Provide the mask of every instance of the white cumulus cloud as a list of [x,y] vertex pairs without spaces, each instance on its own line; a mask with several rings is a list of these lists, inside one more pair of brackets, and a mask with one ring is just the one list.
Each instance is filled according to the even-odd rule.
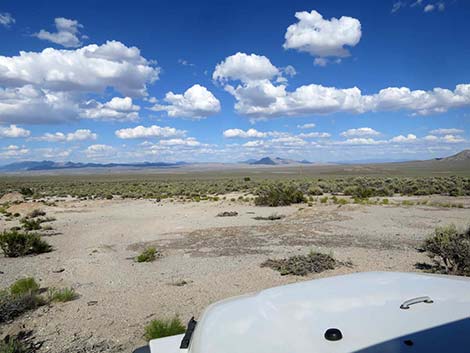
[[368,127],[361,127],[363,128],[359,128],[349,129],[341,133],[340,135],[345,137],[360,136],[375,136],[380,135],[380,132]]
[[89,146],[83,151],[88,158],[101,158],[108,157],[115,153],[116,151],[115,147],[109,145],[103,144],[94,144]]
[[373,95],[363,95],[360,89],[356,87],[344,89],[313,84],[301,86],[293,91],[287,91],[285,85],[275,85],[269,81],[264,80],[240,85],[233,89],[228,90],[237,100],[235,107],[238,113],[255,118],[285,116],[299,116],[313,114],[329,114],[341,112],[345,112],[358,114],[368,112],[407,110],[416,115],[427,115],[435,113],[442,113],[452,108],[464,107],[470,105],[470,84],[458,84],[453,91],[448,89],[436,88],[430,91],[417,90],[413,91],[406,87],[392,87],[384,89]]
[[239,52],[228,57],[223,61],[217,65],[213,73],[212,78],[219,81],[224,82],[228,80],[239,80],[243,82],[247,82],[255,80],[271,79],[276,76],[280,75],[280,70],[272,64],[267,57],[254,54],[249,55],[244,53]]
[[115,134],[118,138],[125,139],[154,138],[164,138],[182,136],[186,135],[186,131],[182,130],[178,130],[172,127],[162,127],[155,125],[149,127],[137,126],[133,128],[128,128],[122,129],[115,131]]
[[39,32],[33,35],[40,39],[49,41],[63,46],[69,48],[73,48],[81,46],[82,42],[80,36],[80,29],[84,27],[77,21],[61,17],[59,18],[55,18],[54,23],[55,21],[56,32],[50,32],[43,29]]
[[0,25],[4,26],[5,27],[9,27],[16,22],[15,20],[10,13],[0,13]]
[[408,134],[407,136],[401,135],[396,136],[391,139],[390,142],[395,143],[408,143],[417,141],[417,136],[413,134]]
[[205,118],[220,112],[221,108],[219,100],[205,87],[198,84],[195,84],[184,92],[183,94],[176,94],[172,92],[168,92],[164,100],[169,104],[156,104],[150,109],[156,111],[166,111],[169,117],[176,117],[198,119]]
[[317,125],[313,123],[307,123],[302,125],[297,125],[297,128],[302,129],[312,129]]
[[12,124],[13,125],[7,126],[9,127],[0,126],[0,138],[22,138],[30,136],[30,131]]
[[[40,52],[21,52],[16,56],[0,56],[0,123],[29,123],[33,124],[56,123],[85,118],[111,120],[133,120],[137,118],[138,107],[132,104],[131,97],[147,97],[147,85],[157,80],[160,69],[152,62],[142,57],[138,48],[128,47],[118,41],[109,41],[102,45],[89,45],[75,50],[47,48]],[[90,94],[94,97],[103,93],[108,89],[114,89],[126,98],[115,98],[107,103],[100,103],[95,100],[90,100]]]
[[450,134],[446,135],[445,134],[442,138],[443,141],[449,143],[458,143],[465,142],[465,140],[463,137]]
[[431,12],[435,9],[435,5],[431,4],[427,4],[424,8],[424,12]]
[[440,129],[435,129],[430,131],[431,134],[443,135],[454,134],[459,134],[464,132],[464,130],[455,128],[438,128]]
[[298,137],[303,138],[327,138],[331,137],[331,134],[326,132],[310,132],[308,133],[302,133],[298,135]]
[[223,136],[227,138],[264,138],[268,136],[268,133],[264,132],[261,132],[255,129],[252,128],[247,130],[246,131],[241,129],[228,129],[223,132]]
[[[406,110],[415,115],[426,115],[445,112],[453,108],[465,107],[470,105],[470,84],[459,84],[452,90],[438,87],[428,91],[420,90],[412,90],[407,87],[391,87],[385,88],[374,94],[364,95],[358,87],[346,88],[329,87],[317,84],[302,85],[291,91],[287,91],[287,86],[282,80],[279,85],[279,80],[274,81],[274,70],[268,74],[258,74],[261,70],[254,70],[250,61],[237,61],[237,69],[234,74],[231,70],[223,70],[227,60],[217,65],[213,77],[226,84],[224,89],[236,98],[235,110],[239,113],[255,119],[284,116],[298,116],[314,114],[331,114],[341,112],[359,114],[367,112],[372,112]],[[227,83],[231,80],[242,81],[235,87]],[[263,57],[271,65],[269,59]]]
[[[346,16],[339,18],[324,19],[321,14],[314,10],[309,13],[305,11],[296,13],[295,16],[298,20],[298,22],[289,26],[285,35],[285,42],[283,46],[286,49],[295,49],[302,52],[306,52],[316,57],[345,57],[350,55],[348,50],[345,46],[353,47],[359,43],[362,34],[360,21],[354,18]],[[326,61],[318,61],[317,59],[316,64],[322,66],[326,65]]]
[[139,48],[133,47],[128,47],[117,41],[109,41],[102,45],[93,44],[73,50],[47,48],[40,52],[29,52],[21,51],[18,56],[0,56],[0,85],[7,87],[20,87],[28,84],[36,86],[44,90],[101,93],[108,87],[112,87],[124,95],[135,96],[143,96],[147,94],[146,85],[153,82],[158,78],[159,68],[153,66],[148,60],[141,56]]
[[28,123],[35,124],[63,122],[77,118],[78,112],[78,108],[77,104],[69,93],[45,91],[38,88],[32,85],[24,85],[26,86],[11,88],[0,88],[0,122],[7,123]]
[[253,148],[257,147],[261,147],[265,145],[265,141],[259,140],[255,140],[253,141],[249,141],[244,144],[243,143],[243,147]]
[[76,141],[95,140],[97,139],[97,134],[88,129],[79,129],[75,131],[70,133],[57,132],[55,133],[46,133],[42,136],[36,140],[51,142],[72,142]]
[[121,98],[119,97],[113,97],[110,101],[103,103],[98,102],[95,100],[90,100],[81,104],[80,109],[80,117],[88,119],[111,121],[133,121],[139,118],[138,112],[141,108],[137,105],[133,104],[132,98],[128,97]]
[[359,138],[355,137],[357,138],[350,138],[344,141],[340,141],[335,144],[346,145],[373,145],[384,144],[388,142],[386,141],[380,140],[376,140],[372,138]]
[[201,143],[194,138],[193,137],[189,137],[187,138],[183,138],[185,139],[180,138],[165,140],[161,140],[160,139],[159,144],[163,146],[183,146],[196,147],[201,145]]
[[0,153],[0,157],[7,158],[15,158],[22,157],[25,155],[29,154],[30,150],[27,148],[23,146],[22,147],[15,145],[10,145],[6,147],[3,147],[1,152]]

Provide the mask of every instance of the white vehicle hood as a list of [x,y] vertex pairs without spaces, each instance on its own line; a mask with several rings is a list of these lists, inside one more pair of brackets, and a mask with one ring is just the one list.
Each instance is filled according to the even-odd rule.
[[[189,353],[285,353],[408,352],[470,352],[470,280],[462,277],[440,276],[405,273],[374,272],[353,274],[309,281],[268,289],[255,294],[222,301],[208,307],[200,319],[194,332],[189,349]],[[399,307],[405,300],[428,295],[434,303],[416,303],[406,310]],[[330,328],[335,328],[341,331],[343,338],[337,341],[325,340],[325,331]]]

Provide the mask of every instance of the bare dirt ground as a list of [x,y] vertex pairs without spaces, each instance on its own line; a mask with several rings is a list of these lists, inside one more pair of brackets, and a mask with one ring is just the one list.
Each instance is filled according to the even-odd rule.
[[[425,255],[417,252],[420,241],[437,226],[452,223],[463,227],[470,223],[470,198],[448,198],[435,196],[430,199],[439,202],[461,202],[465,208],[442,208],[426,206],[378,206],[349,204],[341,206],[320,204],[270,208],[229,201],[178,203],[156,203],[148,200],[62,201],[55,206],[40,206],[51,216],[56,218],[46,239],[56,249],[51,253],[20,258],[0,258],[0,289],[20,278],[33,275],[45,287],[73,286],[80,298],[70,302],[41,307],[0,328],[0,334],[24,327],[34,331],[36,340],[45,341],[40,352],[127,352],[144,343],[143,328],[151,319],[179,316],[184,322],[194,315],[198,316],[208,304],[228,297],[260,290],[269,287],[308,279],[360,271],[416,271],[415,263],[428,260]],[[261,268],[260,264],[267,259],[306,253],[311,249],[332,253],[340,261],[351,261],[353,265],[306,277],[282,276],[268,268]],[[135,263],[132,258],[149,245],[156,246],[164,256],[151,263]],[[273,221],[253,220],[254,216],[267,216],[275,212],[285,215],[284,219]],[[16,204],[14,212],[26,213],[36,206],[30,203]],[[238,211],[237,217],[215,217],[220,211]],[[0,230],[14,226],[16,221],[1,220]],[[389,198],[393,202],[399,198]]]

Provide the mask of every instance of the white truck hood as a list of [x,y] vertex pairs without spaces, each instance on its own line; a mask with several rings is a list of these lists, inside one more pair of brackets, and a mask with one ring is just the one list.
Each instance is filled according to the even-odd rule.
[[[192,336],[189,353],[297,353],[402,352],[462,352],[470,353],[470,279],[461,277],[426,275],[421,274],[376,272],[353,274],[303,282],[264,290],[258,293],[226,300],[209,306],[200,319]],[[176,347],[170,351],[171,341],[180,341],[181,336],[151,341],[152,353],[165,353],[182,352]],[[325,332],[331,328],[338,329],[343,337],[339,340],[333,341],[325,339]],[[399,308],[406,300],[427,296],[434,302],[419,301],[405,309]]]

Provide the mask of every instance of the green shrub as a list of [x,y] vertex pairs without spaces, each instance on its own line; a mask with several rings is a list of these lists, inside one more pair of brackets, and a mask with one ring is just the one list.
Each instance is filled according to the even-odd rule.
[[34,192],[33,191],[31,188],[23,187],[20,189],[20,193],[23,195],[29,197],[27,196],[32,196]]
[[37,234],[31,233],[23,233],[16,230],[11,230],[9,231],[5,231],[0,234],[0,247],[6,257],[15,257],[24,256],[30,254],[39,254],[51,251],[52,247]]
[[40,287],[33,277],[29,277],[28,278],[24,278],[16,281],[10,287],[10,293],[14,296],[19,296],[27,294],[33,294],[37,293]]
[[48,292],[49,299],[50,301],[61,302],[66,302],[71,301],[77,298],[78,296],[74,289],[72,288],[61,288],[63,289],[50,288]]
[[29,231],[36,230],[40,230],[41,228],[41,221],[38,219],[36,219],[24,218],[20,220],[20,222],[24,230]]
[[30,212],[27,216],[29,218],[33,218],[43,216],[47,215],[46,214],[46,212],[42,210],[38,209],[34,209],[34,210]]
[[470,276],[470,227],[463,231],[457,229],[455,225],[451,224],[451,225],[436,228],[433,235],[429,236],[423,243],[423,250],[425,250],[434,263],[434,270],[448,274]]
[[323,204],[328,202],[328,196],[323,196],[325,197],[320,198],[320,202],[323,203]]
[[152,320],[145,328],[145,338],[148,340],[160,338],[170,336],[176,335],[184,333],[186,329],[184,325],[183,325],[178,317],[174,317],[173,319],[167,320],[169,319],[163,320]]
[[43,223],[55,221],[55,218],[50,217],[44,218],[35,218],[25,217],[20,220],[20,222],[24,230],[29,231],[35,230],[39,230],[43,227],[41,226]]
[[258,191],[257,199],[256,197],[255,201],[255,205],[276,207],[279,206],[285,206],[297,203],[300,203],[305,201],[304,195],[299,189],[292,185],[275,184],[277,185],[271,185]]
[[156,258],[156,254],[157,252],[155,247],[150,247],[146,249],[141,253],[141,254],[137,256],[135,260],[138,262],[151,262],[155,260]]
[[361,199],[367,199],[370,197],[374,196],[374,193],[372,189],[361,186],[359,186],[353,191],[352,195],[353,197]]
[[290,274],[300,276],[305,276],[310,273],[318,273],[335,268],[338,262],[330,255],[312,251],[306,255],[298,255],[283,259],[269,259],[260,265],[263,267],[268,267],[278,271],[282,275],[286,275]]
[[313,195],[318,196],[323,195],[323,191],[320,187],[316,186],[313,186],[308,189],[308,193],[309,195]]

